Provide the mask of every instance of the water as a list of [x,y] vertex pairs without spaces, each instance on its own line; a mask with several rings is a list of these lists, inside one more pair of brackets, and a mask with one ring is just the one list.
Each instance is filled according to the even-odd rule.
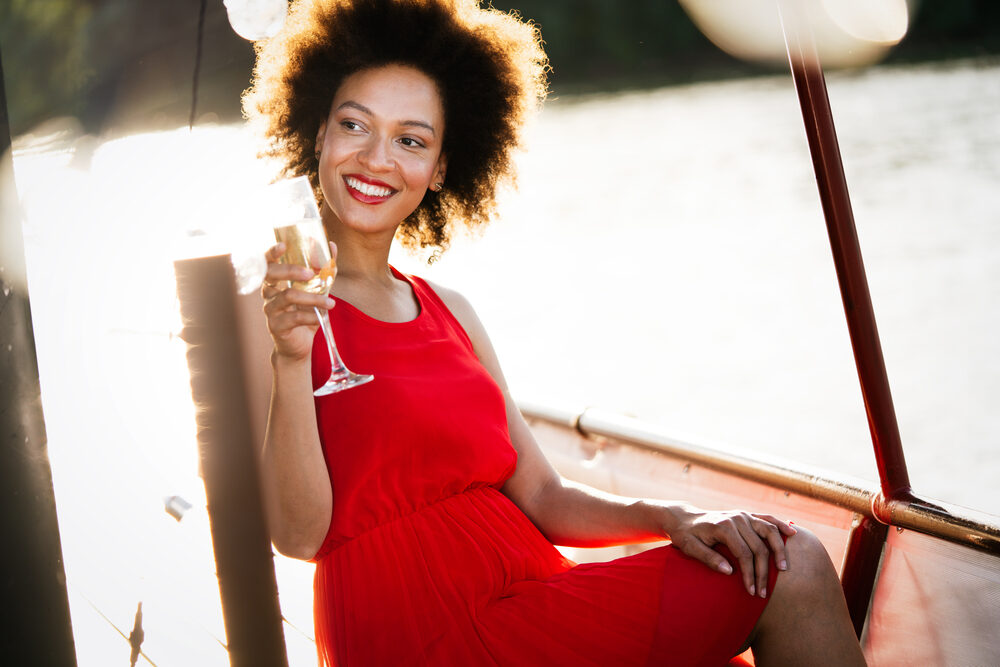
[[[790,79],[776,78],[671,89],[551,105],[534,130],[531,154],[524,156],[520,192],[507,203],[504,219],[479,243],[457,249],[425,274],[466,291],[491,332],[514,390],[542,400],[605,407],[639,416],[696,440],[729,442],[876,481],[877,474],[844,317],[800,115]],[[911,480],[918,492],[1000,514],[995,480],[1000,478],[1000,366],[996,331],[1000,315],[1000,67],[969,63],[961,67],[886,68],[829,77],[830,94]]]
[[[529,152],[521,157],[520,191],[503,199],[503,217],[477,241],[460,240],[433,268],[397,253],[395,264],[461,290],[472,301],[490,332],[513,391],[524,398],[577,406],[594,405],[635,415],[697,442],[723,441],[874,481],[875,466],[804,133],[790,79],[780,77],[691,86],[617,96],[552,101],[531,129]],[[102,665],[128,648],[111,623],[128,633],[137,600],[144,600],[147,653],[159,664],[225,664],[224,638],[197,469],[193,416],[176,311],[170,259],[179,252],[220,249],[226,232],[256,248],[270,243],[271,229],[250,226],[237,211],[243,188],[267,178],[240,128],[220,127],[127,138],[103,145],[48,131],[21,140],[14,165],[27,216],[25,232],[44,406],[80,666]],[[1000,64],[981,61],[943,67],[884,68],[829,77],[830,92],[911,479],[917,492],[999,514],[1000,358],[995,332],[1000,326]],[[292,664],[312,664],[309,566],[277,559]],[[162,499],[174,494],[197,506],[180,524],[163,511]],[[210,228],[208,235],[185,236],[181,230]]]

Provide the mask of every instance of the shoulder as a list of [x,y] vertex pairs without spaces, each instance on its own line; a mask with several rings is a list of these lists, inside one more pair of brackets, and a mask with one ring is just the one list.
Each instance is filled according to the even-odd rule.
[[492,350],[486,331],[472,305],[467,298],[457,291],[425,279],[422,280],[433,290],[459,323],[465,330],[470,339],[477,354],[481,357],[486,350]]
[[465,319],[472,318],[478,319],[472,306],[467,298],[457,291],[426,279],[422,279],[433,291],[464,327],[466,323]]

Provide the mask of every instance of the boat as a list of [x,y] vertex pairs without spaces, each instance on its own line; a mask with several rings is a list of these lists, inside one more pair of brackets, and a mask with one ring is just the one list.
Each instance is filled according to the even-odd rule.
[[[925,499],[910,483],[881,350],[822,70],[807,31],[787,30],[788,55],[802,111],[840,283],[879,474],[878,485],[737,448],[686,441],[663,427],[605,410],[520,402],[520,407],[547,456],[565,477],[623,495],[685,499],[704,508],[746,508],[792,518],[818,535],[839,570],[854,625],[870,665],[1000,665],[1000,518]],[[292,652],[287,611],[280,605],[274,559],[264,531],[254,473],[252,419],[243,388],[250,382],[237,340],[254,345],[241,335],[241,304],[229,256],[219,255],[179,261],[176,267],[192,393],[201,408],[197,416],[207,506],[225,628],[206,643],[218,643],[202,664],[290,664]],[[23,569],[41,574],[8,584],[10,604],[28,609],[9,655],[33,655],[50,664],[74,664],[74,628],[69,615],[52,495],[42,458],[32,456],[4,469],[7,493],[19,496],[8,508],[24,516],[42,516],[42,530],[10,517],[3,524],[16,527],[26,559],[40,559],[37,567]],[[117,634],[124,657],[159,665],[147,639],[163,628],[142,604],[124,615],[93,605]],[[30,352],[30,313],[16,288],[4,311],[7,318],[17,305],[20,320],[3,322],[3,338]],[[25,353],[15,375],[19,406],[37,409],[37,374]],[[611,558],[646,547],[633,545],[604,549],[567,551],[578,562]],[[44,435],[37,434],[40,413],[18,418],[18,432],[44,449]],[[183,518],[190,504],[175,496],[166,502],[167,514]],[[294,640],[310,648],[307,636]]]

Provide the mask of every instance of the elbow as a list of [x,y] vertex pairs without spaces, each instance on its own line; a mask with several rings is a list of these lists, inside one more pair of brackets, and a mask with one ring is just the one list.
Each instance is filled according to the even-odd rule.
[[272,531],[271,542],[277,552],[286,557],[307,561],[312,559],[322,546],[323,536],[318,540],[313,537],[300,534],[295,534],[288,530],[280,531]]
[[300,560],[311,560],[320,549],[329,531],[332,516],[330,510],[320,512],[320,508],[313,508],[312,511],[287,513],[283,514],[276,513],[269,515],[268,526],[271,541],[276,551],[284,556]]
[[556,473],[539,481],[513,500],[523,512],[547,538],[552,530],[550,518],[554,510],[558,513],[558,507],[564,487],[563,478]]
[[276,551],[284,556],[300,560],[311,560],[320,549],[329,531],[332,519],[332,500],[328,486],[305,496],[289,494],[283,495],[266,486],[264,495],[266,524],[271,543]]

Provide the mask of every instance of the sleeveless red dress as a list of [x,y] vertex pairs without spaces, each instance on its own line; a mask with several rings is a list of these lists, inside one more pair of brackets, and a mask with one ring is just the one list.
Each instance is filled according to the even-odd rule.
[[[421,313],[405,324],[377,321],[340,299],[330,316],[344,362],[354,371],[375,374],[374,382],[316,400],[319,432],[332,482],[333,510],[329,532],[315,558],[315,630],[320,663],[339,667],[392,665],[531,666],[715,665],[726,664],[746,639],[766,603],[745,593],[739,575],[720,575],[668,545],[606,563],[576,565],[562,556],[499,489],[516,467],[516,454],[510,443],[502,392],[475,356],[469,337],[435,292],[422,279],[393,272],[411,285]],[[318,337],[313,356],[313,380],[317,388],[329,374],[329,359]]]

